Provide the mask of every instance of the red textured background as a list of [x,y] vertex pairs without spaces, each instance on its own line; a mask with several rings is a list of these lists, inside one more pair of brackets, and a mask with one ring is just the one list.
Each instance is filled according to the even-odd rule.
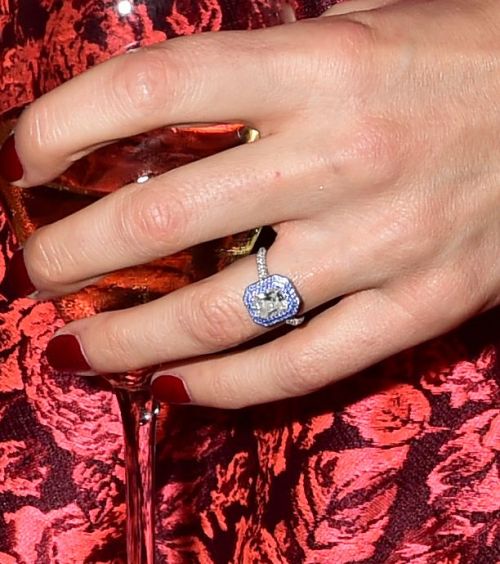
[[[490,564],[500,561],[498,542],[500,487],[497,464],[500,432],[499,393],[500,313],[497,309],[449,335],[399,355],[370,370],[308,398],[233,412],[178,407],[164,414],[158,468],[158,537],[159,563],[333,563]],[[55,564],[110,563],[123,556],[124,484],[120,426],[113,397],[94,383],[67,375],[52,374],[42,355],[53,330],[61,324],[52,305],[22,299],[10,304],[0,296],[0,564]],[[73,72],[101,59],[104,37],[82,17],[93,9],[104,18],[99,29],[120,29],[111,11],[103,10],[103,1],[0,0],[0,61],[0,113],[25,103],[67,77],[69,59]],[[152,42],[179,33],[257,26],[270,7],[266,0],[180,0],[164,3],[163,28],[147,30]],[[4,215],[0,213],[0,281],[14,246]],[[297,6],[300,17],[319,15],[326,2],[306,2]],[[121,31],[132,43],[136,39],[130,27],[122,26]],[[150,21],[146,8],[142,6],[141,26]],[[37,10],[36,25],[26,16]]]

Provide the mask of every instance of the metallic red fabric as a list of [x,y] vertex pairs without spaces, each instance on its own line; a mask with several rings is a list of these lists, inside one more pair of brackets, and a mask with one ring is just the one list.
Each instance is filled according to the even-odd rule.
[[[158,561],[162,563],[248,563],[491,564],[499,561],[498,540],[500,485],[496,461],[500,440],[499,394],[500,310],[495,310],[446,336],[406,352],[344,382],[306,398],[234,412],[179,407],[163,413],[158,470]],[[21,300],[11,303],[0,297],[0,564],[70,564],[119,562],[123,555],[124,488],[121,431],[114,399],[97,382],[52,373],[42,355],[48,340],[60,322],[52,304]],[[51,10],[65,6],[69,20],[78,16],[78,1],[60,3],[50,0],[0,0],[0,36],[5,47],[11,40],[13,49],[4,51],[0,81],[0,113],[15,102],[19,106],[60,80],[65,65],[53,65],[53,74],[44,72],[43,59],[58,60],[70,52],[76,62],[82,53],[71,51],[71,37],[60,36],[65,30],[51,28]],[[235,21],[243,28],[267,6],[265,0],[178,0],[169,24],[215,30]],[[15,244],[0,212],[0,281]],[[297,11],[302,17],[318,15],[328,3],[301,2]],[[39,9],[38,26],[22,27],[22,10]],[[99,58],[99,48],[91,42],[92,30],[80,30],[90,36],[87,55]]]

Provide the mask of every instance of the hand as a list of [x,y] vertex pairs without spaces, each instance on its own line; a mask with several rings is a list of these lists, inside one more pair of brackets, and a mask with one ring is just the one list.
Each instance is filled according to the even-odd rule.
[[[48,181],[98,145],[167,124],[242,119],[260,129],[263,140],[185,166],[152,180],[147,191],[132,184],[74,215],[38,231],[24,247],[28,275],[36,289],[54,296],[70,292],[107,272],[165,256],[198,243],[265,224],[273,225],[279,235],[268,256],[269,270],[291,277],[302,296],[309,323],[260,345],[231,350],[263,333],[251,320],[242,302],[243,289],[256,279],[255,259],[250,256],[215,276],[145,305],[70,323],[61,332],[75,336],[73,357],[63,368],[115,372],[161,364],[167,367],[153,383],[154,392],[166,399],[220,407],[237,407],[305,394],[457,326],[469,317],[500,304],[500,142],[500,9],[495,1],[437,0],[431,3],[399,3],[363,11],[364,4],[356,3],[358,11],[311,20],[260,31],[208,34],[178,39],[111,60],[74,79],[35,102],[19,119],[15,142],[25,174],[18,184],[26,187]],[[51,359],[59,345],[53,340]]]

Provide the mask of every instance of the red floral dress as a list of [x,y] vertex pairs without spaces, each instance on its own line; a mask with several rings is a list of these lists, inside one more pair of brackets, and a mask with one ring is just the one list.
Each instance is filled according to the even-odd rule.
[[[500,561],[498,538],[500,497],[498,457],[500,429],[499,392],[500,310],[494,310],[455,332],[394,357],[354,377],[310,397],[234,412],[178,407],[163,414],[159,445],[157,530],[159,563],[236,563],[492,564]],[[124,478],[121,428],[113,395],[85,379],[51,372],[42,354],[48,340],[61,323],[52,304],[21,300],[10,303],[0,296],[0,564],[69,564],[121,562],[124,556]],[[1,73],[0,78],[0,114],[15,100],[20,104],[37,96],[33,86],[40,81],[39,61],[51,47],[55,58],[72,49],[71,41],[49,45],[52,9],[65,10],[66,18],[78,18],[79,1],[0,0]],[[170,25],[212,30],[233,26],[246,27],[267,8],[267,0],[177,0],[165,16]],[[15,244],[0,211],[0,281]],[[298,4],[299,17],[314,17],[327,7],[328,2],[312,1]],[[36,25],[23,27],[22,10],[40,10]]]

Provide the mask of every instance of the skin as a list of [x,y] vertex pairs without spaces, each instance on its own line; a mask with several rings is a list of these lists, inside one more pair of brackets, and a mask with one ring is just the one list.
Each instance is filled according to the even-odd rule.
[[323,17],[259,31],[206,34],[174,40],[112,60],[89,71],[39,99],[22,115],[16,130],[16,144],[26,174],[18,185],[33,186],[54,178],[78,158],[102,143],[168,124],[242,119],[259,128],[263,139],[175,170],[152,180],[147,191],[134,184],[57,223],[39,230],[24,246],[28,273],[42,295],[55,296],[70,292],[109,271],[141,263],[223,235],[266,224],[274,225],[279,237],[268,253],[269,270],[291,277],[302,296],[308,323],[290,332],[270,332],[264,344],[239,346],[266,332],[252,322],[241,301],[244,288],[256,279],[255,259],[250,256],[212,277],[146,305],[70,323],[61,332],[76,334],[93,369],[100,372],[117,372],[160,364],[184,380],[194,403],[231,409],[309,393],[409,347],[439,335],[500,303],[500,5],[495,1],[436,0],[432,2],[350,2],[331,9]]

